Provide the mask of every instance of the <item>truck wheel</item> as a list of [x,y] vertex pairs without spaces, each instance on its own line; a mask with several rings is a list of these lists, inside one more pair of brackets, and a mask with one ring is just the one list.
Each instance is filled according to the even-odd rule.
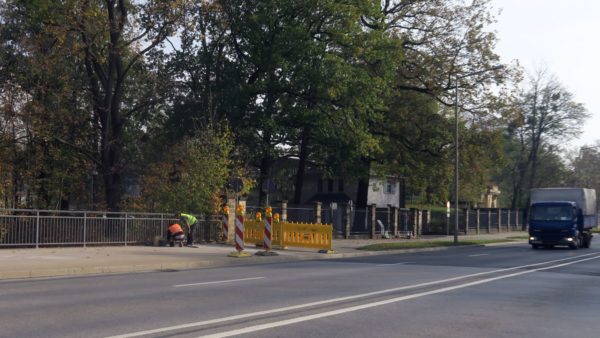
[[531,245],[532,249],[536,250],[540,247],[536,244],[533,244]]
[[583,248],[590,248],[590,246],[592,238],[590,235],[586,234],[584,237],[582,245]]

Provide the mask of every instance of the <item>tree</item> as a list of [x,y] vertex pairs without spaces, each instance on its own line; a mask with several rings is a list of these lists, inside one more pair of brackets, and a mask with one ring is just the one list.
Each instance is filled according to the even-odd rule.
[[380,138],[383,152],[380,156],[374,156],[373,160],[377,165],[377,172],[382,175],[389,174],[404,178],[413,188],[414,192],[425,195],[428,203],[434,203],[447,200],[447,187],[451,174],[451,134],[452,128],[451,123],[440,111],[440,105],[430,96],[422,93],[406,91],[395,94],[388,105],[389,110],[383,120],[372,128],[372,132]]
[[580,148],[578,154],[570,159],[571,178],[567,181],[570,186],[590,188],[596,189],[596,191],[600,191],[600,178],[598,174],[600,166],[600,157],[599,144],[594,145],[587,145]]
[[[73,135],[79,131],[77,126],[84,126],[95,130],[90,134],[81,133],[77,136],[89,141],[84,143],[76,142],[47,127],[47,133],[36,138],[43,141],[41,145],[45,156],[49,154],[48,144],[57,142],[77,152],[80,158],[94,163],[99,169],[103,178],[106,204],[110,210],[118,210],[123,191],[122,175],[128,159],[123,159],[124,136],[134,114],[145,109],[154,102],[154,88],[151,81],[134,82],[134,74],[140,72],[145,56],[161,44],[165,38],[175,32],[178,21],[185,9],[186,1],[168,1],[132,2],[124,0],[94,0],[78,2],[71,1],[61,2],[9,0],[2,9],[3,15],[13,32],[8,44],[16,57],[29,66],[17,82],[26,93],[31,94],[28,100],[39,108],[30,109],[32,118],[41,121],[49,121],[59,128],[66,117],[74,119],[73,124],[62,124]],[[56,159],[60,163],[68,163],[67,159]],[[42,170],[42,178],[48,175]]]
[[[497,69],[493,72],[481,72],[499,66],[500,58],[495,52],[496,37],[495,33],[486,29],[495,21],[489,0],[455,1],[433,0],[392,1],[384,0],[381,7],[382,17],[364,17],[363,21],[366,26],[373,29],[384,29],[401,41],[404,55],[400,66],[397,70],[399,80],[396,84],[396,89],[420,92],[430,95],[444,105],[452,106],[454,102],[454,89],[458,87],[461,93],[462,111],[485,113],[481,108],[498,95],[493,95],[490,84],[500,85],[505,80],[519,74],[510,68]],[[488,113],[480,116],[490,117]]]
[[[144,56],[158,46],[169,36],[174,34],[186,5],[185,1],[154,1],[137,4],[122,0],[108,0],[104,2],[84,1],[79,8],[72,8],[77,19],[74,29],[76,37],[81,44],[79,52],[87,77],[94,123],[98,127],[99,149],[99,162],[104,180],[107,207],[111,210],[118,210],[123,192],[121,179],[124,163],[122,156],[123,146],[123,131],[126,123],[133,113],[152,104],[151,92],[141,96],[130,96],[126,90],[133,84],[130,83],[132,70],[142,61]],[[127,107],[122,106],[126,101]]]
[[[471,172],[460,175],[466,178],[461,185],[461,196],[469,195],[471,200],[476,200],[477,190],[481,190],[489,182],[483,182],[493,174],[489,166],[492,160],[498,158],[500,144],[498,137],[500,128],[498,113],[509,101],[509,79],[518,80],[519,69],[499,68],[499,57],[494,50],[497,39],[494,33],[486,29],[494,20],[488,0],[460,1],[417,1],[382,1],[381,11],[383,15],[378,18],[363,17],[364,26],[373,29],[383,29],[397,38],[401,43],[404,57],[397,69],[394,97],[388,103],[389,110],[383,121],[396,129],[373,130],[384,138],[400,142],[387,142],[388,149],[384,153],[402,152],[390,173],[413,180],[411,186],[421,186],[427,193],[428,202],[447,198],[451,179],[453,157],[451,153],[453,141],[452,129],[456,90],[460,92],[459,108],[461,117],[461,135],[465,142],[460,142],[461,153],[470,157],[461,159],[461,168],[469,168]],[[474,154],[487,155],[483,161],[476,161]],[[419,100],[411,99],[411,93],[423,95]],[[408,113],[399,115],[395,112],[400,107]],[[493,146],[492,151],[484,151],[486,146]],[[424,173],[419,178],[414,172]]]
[[549,74],[547,70],[541,69],[529,78],[529,86],[521,93],[518,103],[518,119],[509,127],[509,137],[514,138],[518,144],[516,159],[514,163],[513,189],[511,207],[518,207],[524,194],[523,188],[527,191],[536,186],[541,152],[545,149],[549,150],[553,146],[571,138],[580,132],[583,122],[588,116],[583,105],[573,100],[573,94],[566,90],[555,76]]
[[80,104],[85,99],[81,89],[82,85],[77,66],[73,59],[64,57],[75,43],[71,40],[59,39],[55,20],[60,21],[61,16],[60,7],[53,3],[37,2],[9,1],[0,8],[4,20],[0,34],[3,48],[0,57],[2,67],[3,81],[0,91],[1,97],[2,121],[6,128],[2,128],[3,138],[7,143],[6,166],[12,173],[10,182],[12,206],[48,208],[67,207],[71,193],[85,191],[85,177],[89,163],[64,143],[77,147],[89,146],[91,131],[87,114]]
[[231,154],[233,150],[233,139],[231,133],[226,129],[218,128],[214,126],[207,126],[198,130],[193,137],[186,137],[179,142],[165,150],[161,159],[149,164],[147,169],[141,177],[141,195],[138,200],[132,199],[129,202],[145,210],[160,210],[174,212],[188,212],[208,214],[218,212],[220,204],[220,194],[236,164],[231,162]]
[[[244,160],[257,168],[259,185],[271,176],[271,167],[277,159],[298,156],[299,164],[296,173],[296,195],[301,192],[304,169],[309,162],[330,172],[345,160],[371,152],[375,144],[368,130],[368,121],[380,117],[381,93],[386,86],[380,74],[393,68],[393,63],[383,60],[395,60],[399,49],[391,48],[389,40],[379,32],[365,32],[360,25],[360,14],[376,13],[377,6],[368,1],[308,1],[296,2],[274,0],[237,2],[216,1],[199,4],[190,16],[190,37],[202,36],[199,44],[184,36],[181,50],[176,53],[173,65],[186,74],[182,81],[186,84],[180,101],[184,103],[175,107],[174,114],[190,119],[226,118],[236,133],[238,147],[243,148]],[[339,157],[339,148],[344,150],[344,158]]]

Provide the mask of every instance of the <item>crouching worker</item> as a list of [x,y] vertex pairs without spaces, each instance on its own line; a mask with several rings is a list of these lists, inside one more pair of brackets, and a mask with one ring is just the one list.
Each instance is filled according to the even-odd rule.
[[178,223],[174,223],[168,227],[167,234],[167,240],[170,246],[173,247],[175,246],[175,242],[176,240],[181,248],[183,246],[183,242],[185,239],[185,234],[182,228]]

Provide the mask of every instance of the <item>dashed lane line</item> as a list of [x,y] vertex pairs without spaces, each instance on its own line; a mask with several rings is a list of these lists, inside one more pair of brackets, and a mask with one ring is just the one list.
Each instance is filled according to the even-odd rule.
[[195,283],[185,284],[173,285],[173,287],[183,287],[196,286],[203,285],[216,284],[229,283],[236,282],[254,280],[263,279],[266,277],[254,277],[250,278],[237,279],[227,280],[217,281],[205,282]]
[[397,263],[382,264],[378,264],[375,266],[391,266],[398,265],[411,264],[416,262],[399,262]]

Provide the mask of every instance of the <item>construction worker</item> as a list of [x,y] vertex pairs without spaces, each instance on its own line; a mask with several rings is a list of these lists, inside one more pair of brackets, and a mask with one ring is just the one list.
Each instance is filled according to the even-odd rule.
[[176,216],[180,221],[180,223],[184,224],[187,229],[188,229],[187,240],[187,246],[192,246],[193,244],[194,237],[193,236],[197,223],[197,218],[190,214],[181,213],[177,213]]
[[185,235],[184,232],[182,228],[178,223],[173,223],[175,224],[170,225],[167,230],[167,240],[170,246],[174,247],[176,239],[179,243],[181,247],[181,242],[185,239]]

